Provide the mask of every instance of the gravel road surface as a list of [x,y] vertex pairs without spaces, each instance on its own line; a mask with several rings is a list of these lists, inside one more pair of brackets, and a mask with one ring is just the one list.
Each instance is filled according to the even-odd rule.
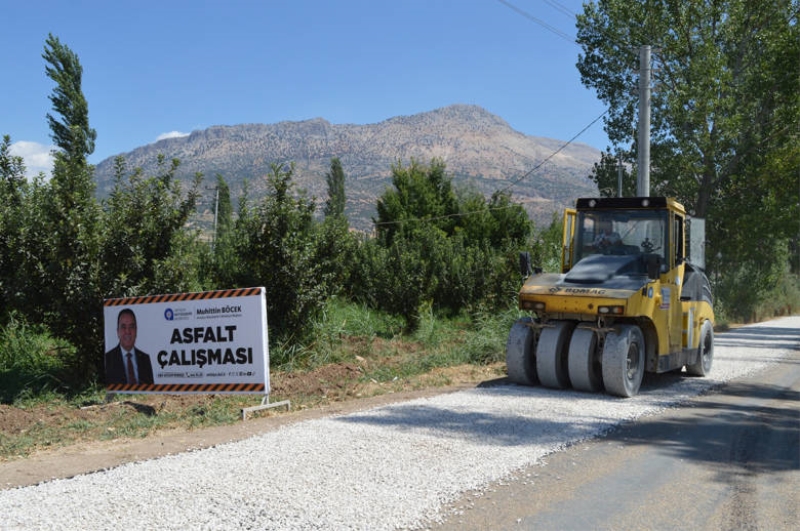
[[101,472],[0,492],[0,529],[252,529],[421,529],[443,517],[442,508],[466,492],[477,491],[580,441],[596,438],[629,421],[663,411],[726,382],[789,359],[796,360],[800,342],[800,317],[789,317],[717,335],[713,370],[709,378],[691,378],[674,375],[647,376],[639,395],[631,399],[501,384],[388,405],[362,412],[306,421],[230,444],[126,465]]

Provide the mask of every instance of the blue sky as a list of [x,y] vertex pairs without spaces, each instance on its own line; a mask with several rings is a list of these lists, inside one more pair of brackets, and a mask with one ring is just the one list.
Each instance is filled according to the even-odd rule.
[[[168,136],[218,125],[296,121],[322,117],[335,124],[373,124],[398,115],[411,115],[458,103],[478,105],[506,120],[513,128],[525,134],[567,141],[603,113],[604,107],[592,91],[582,86],[575,64],[581,49],[575,44],[574,14],[582,11],[581,0],[234,0],[223,1],[185,0],[68,0],[1,0],[3,30],[0,34],[0,135],[11,135],[14,152],[24,156],[31,171],[46,167],[51,143],[46,114],[52,111],[49,97],[55,84],[44,73],[43,46],[50,31],[78,55],[84,70],[83,90],[89,104],[90,124],[98,133],[92,164]],[[600,120],[576,140],[603,150],[609,144]]]

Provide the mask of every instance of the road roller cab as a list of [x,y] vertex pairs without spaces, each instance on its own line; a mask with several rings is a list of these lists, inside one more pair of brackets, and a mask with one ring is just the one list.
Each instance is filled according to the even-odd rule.
[[564,219],[561,273],[538,273],[527,277],[519,293],[519,308],[532,314],[514,323],[509,335],[506,352],[509,378],[516,383],[597,392],[604,390],[611,394],[630,398],[638,392],[644,372],[660,373],[685,368],[689,375],[704,376],[710,371],[713,357],[713,307],[710,285],[704,273],[704,220],[688,218],[682,205],[672,199],[660,197],[634,198],[590,198],[577,200],[575,209],[566,209]]

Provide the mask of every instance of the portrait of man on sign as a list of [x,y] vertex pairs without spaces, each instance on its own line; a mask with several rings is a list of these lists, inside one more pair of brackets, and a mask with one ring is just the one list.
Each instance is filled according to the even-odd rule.
[[136,316],[131,309],[126,308],[119,312],[117,320],[117,336],[120,342],[117,346],[105,353],[106,384],[154,384],[152,364],[149,355],[135,347],[137,332]]

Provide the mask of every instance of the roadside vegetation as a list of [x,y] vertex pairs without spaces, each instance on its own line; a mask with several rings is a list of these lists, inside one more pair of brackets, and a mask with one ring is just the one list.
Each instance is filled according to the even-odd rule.
[[[54,84],[48,121],[55,149],[52,177],[26,178],[23,160],[10,154],[11,137],[0,140],[0,376],[0,459],[71,441],[146,435],[162,429],[232,423],[253,397],[208,396],[182,400],[138,396],[104,405],[102,300],[109,298],[255,286],[267,287],[273,400],[288,398],[297,407],[423,385],[446,385],[466,374],[502,373],[506,333],[516,317],[515,295],[520,284],[518,252],[531,251],[532,263],[552,272],[559,268],[561,221],[556,213],[550,226],[536,227],[506,188],[487,197],[472,188],[454,186],[443,160],[397,162],[392,168],[392,186],[378,199],[372,235],[350,232],[346,212],[346,173],[337,157],[331,160],[323,209],[318,212],[317,199],[294,187],[292,163],[272,164],[264,197],[231,197],[224,175],[197,176],[189,184],[175,178],[182,161],[160,158],[154,176],[116,159],[116,184],[108,199],[96,198],[93,169],[87,162],[96,138],[81,85],[82,69],[77,54],[51,34],[44,46],[45,71]],[[800,165],[800,93],[796,89],[800,73],[800,41],[797,3],[760,3],[757,8],[741,0],[684,11],[681,2],[641,3],[616,0],[588,5],[578,18],[581,79],[610,107],[604,123],[612,143],[590,175],[603,195],[615,195],[620,157],[626,196],[636,189],[636,144],[629,141],[636,122],[635,47],[618,43],[650,42],[658,46],[657,90],[653,95],[651,195],[674,196],[707,225],[707,272],[713,286],[718,324],[745,322],[796,312],[800,301],[800,194],[797,170]],[[196,225],[199,190],[211,182],[220,192],[214,234]]]
[[[429,312],[422,316],[415,333],[402,333],[402,319],[339,299],[332,299],[319,320],[313,324],[315,340],[305,345],[277,346],[271,349],[271,402],[289,400],[294,411],[385,394],[482,382],[504,376],[504,344],[509,324],[519,315],[513,308],[490,316],[464,314],[441,320]],[[245,395],[117,395],[108,403],[104,386],[96,382],[68,392],[59,390],[55,376],[59,368],[44,365],[41,358],[58,359],[47,354],[57,343],[50,337],[32,330],[19,331],[14,325],[11,342],[5,336],[0,343],[0,360],[16,359],[32,366],[30,371],[15,371],[26,379],[20,382],[2,381],[3,389],[16,391],[16,397],[6,405],[0,404],[0,461],[19,459],[36,452],[83,442],[145,437],[171,430],[190,430],[241,422],[242,408],[259,404],[260,397]],[[285,409],[279,409],[250,414],[256,416],[283,414]],[[33,381],[34,375],[53,384],[40,387]]]

